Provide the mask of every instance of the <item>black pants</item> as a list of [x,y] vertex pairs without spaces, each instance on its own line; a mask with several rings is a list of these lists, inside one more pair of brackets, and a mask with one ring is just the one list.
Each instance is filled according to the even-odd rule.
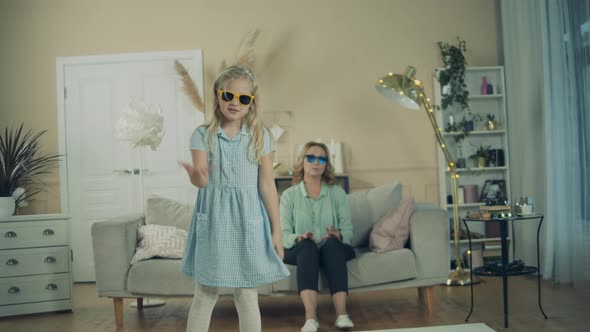
[[355,257],[355,253],[352,247],[332,237],[330,237],[319,249],[317,245],[313,240],[306,239],[297,243],[294,247],[284,250],[284,263],[297,266],[297,281],[299,294],[303,290],[313,290],[318,291],[318,279],[320,267],[321,267],[328,281],[331,295],[335,293],[343,291],[348,292],[348,278],[346,262]]

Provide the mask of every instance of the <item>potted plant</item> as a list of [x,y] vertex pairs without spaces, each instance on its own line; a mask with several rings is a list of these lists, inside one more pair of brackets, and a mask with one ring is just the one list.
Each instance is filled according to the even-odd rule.
[[465,72],[466,62],[464,54],[466,50],[466,42],[458,37],[458,42],[456,46],[448,43],[438,42],[437,45],[439,49],[443,63],[443,70],[437,70],[435,77],[439,82],[442,88],[441,95],[441,105],[435,107],[439,110],[445,110],[453,104],[459,105],[460,109],[466,111],[467,113],[455,128],[459,133],[455,137],[456,142],[460,142],[464,138],[473,130],[475,120],[481,120],[480,114],[473,114],[469,107],[469,93],[465,81]]
[[482,168],[486,167],[487,157],[488,159],[490,148],[491,150],[491,146],[485,146],[481,145],[476,149],[475,153],[470,156],[470,158],[476,160],[477,164],[477,167]]
[[23,123],[17,129],[5,127],[0,133],[0,216],[8,216],[14,214],[15,207],[25,199],[29,200],[33,197],[46,189],[47,185],[40,176],[51,172],[60,159],[59,155],[44,153],[41,149],[39,139],[46,131],[36,131],[31,129],[27,131],[23,131]]
[[462,109],[469,109],[468,100],[469,96],[469,92],[465,83],[465,71],[466,61],[463,52],[466,52],[466,42],[458,37],[458,45],[453,45],[439,41],[437,45],[439,49],[443,63],[444,69],[437,72],[436,78],[441,83],[442,91],[441,108],[444,110],[454,103],[458,103]]

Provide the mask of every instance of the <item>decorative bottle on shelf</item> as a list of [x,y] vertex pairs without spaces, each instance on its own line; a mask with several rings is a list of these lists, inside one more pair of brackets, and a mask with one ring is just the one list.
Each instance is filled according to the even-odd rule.
[[490,83],[487,84],[486,93],[489,95],[493,95],[494,93],[493,89],[493,85]]
[[481,90],[481,94],[483,95],[487,95],[488,93],[488,85],[487,78],[488,77],[484,76],[482,78]]
[[456,163],[456,167],[459,169],[466,168],[466,159],[464,158],[462,148],[462,144],[457,144],[458,153],[458,157]]

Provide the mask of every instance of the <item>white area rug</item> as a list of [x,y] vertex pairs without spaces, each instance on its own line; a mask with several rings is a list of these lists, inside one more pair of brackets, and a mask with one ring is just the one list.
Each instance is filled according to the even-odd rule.
[[476,323],[474,324],[464,324],[452,325],[438,326],[426,327],[412,328],[394,329],[384,330],[366,331],[362,332],[496,332],[486,325],[482,323]]

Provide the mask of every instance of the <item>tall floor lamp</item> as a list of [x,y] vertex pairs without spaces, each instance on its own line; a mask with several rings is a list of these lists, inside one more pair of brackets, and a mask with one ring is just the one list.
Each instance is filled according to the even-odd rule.
[[[144,170],[142,149],[143,151],[149,146],[154,152],[161,142],[164,134],[164,119],[160,108],[152,104],[148,104],[143,102],[129,102],[128,106],[123,112],[116,125],[116,137],[121,141],[129,143],[134,147],[138,149],[139,159],[139,169],[130,172],[129,174],[136,174],[140,177],[139,181],[140,187],[140,206],[142,213],[145,213],[144,181],[143,176]],[[131,306],[138,307],[152,307],[166,304],[165,300],[154,298],[145,298],[145,301],[137,300],[131,303]]]
[[378,81],[376,85],[377,91],[387,98],[396,102],[409,109],[418,110],[423,106],[427,114],[435,133],[436,138],[445,157],[450,174],[452,186],[453,228],[454,228],[454,246],[456,269],[449,274],[446,285],[467,285],[471,283],[470,275],[463,269],[463,261],[460,255],[459,230],[460,229],[458,208],[457,203],[457,180],[459,176],[456,170],[456,166],[441,134],[442,130],[437,124],[436,120],[433,113],[434,111],[429,99],[425,95],[424,88],[421,82],[415,78],[416,69],[410,65],[406,70],[405,74],[399,74],[389,73]]

